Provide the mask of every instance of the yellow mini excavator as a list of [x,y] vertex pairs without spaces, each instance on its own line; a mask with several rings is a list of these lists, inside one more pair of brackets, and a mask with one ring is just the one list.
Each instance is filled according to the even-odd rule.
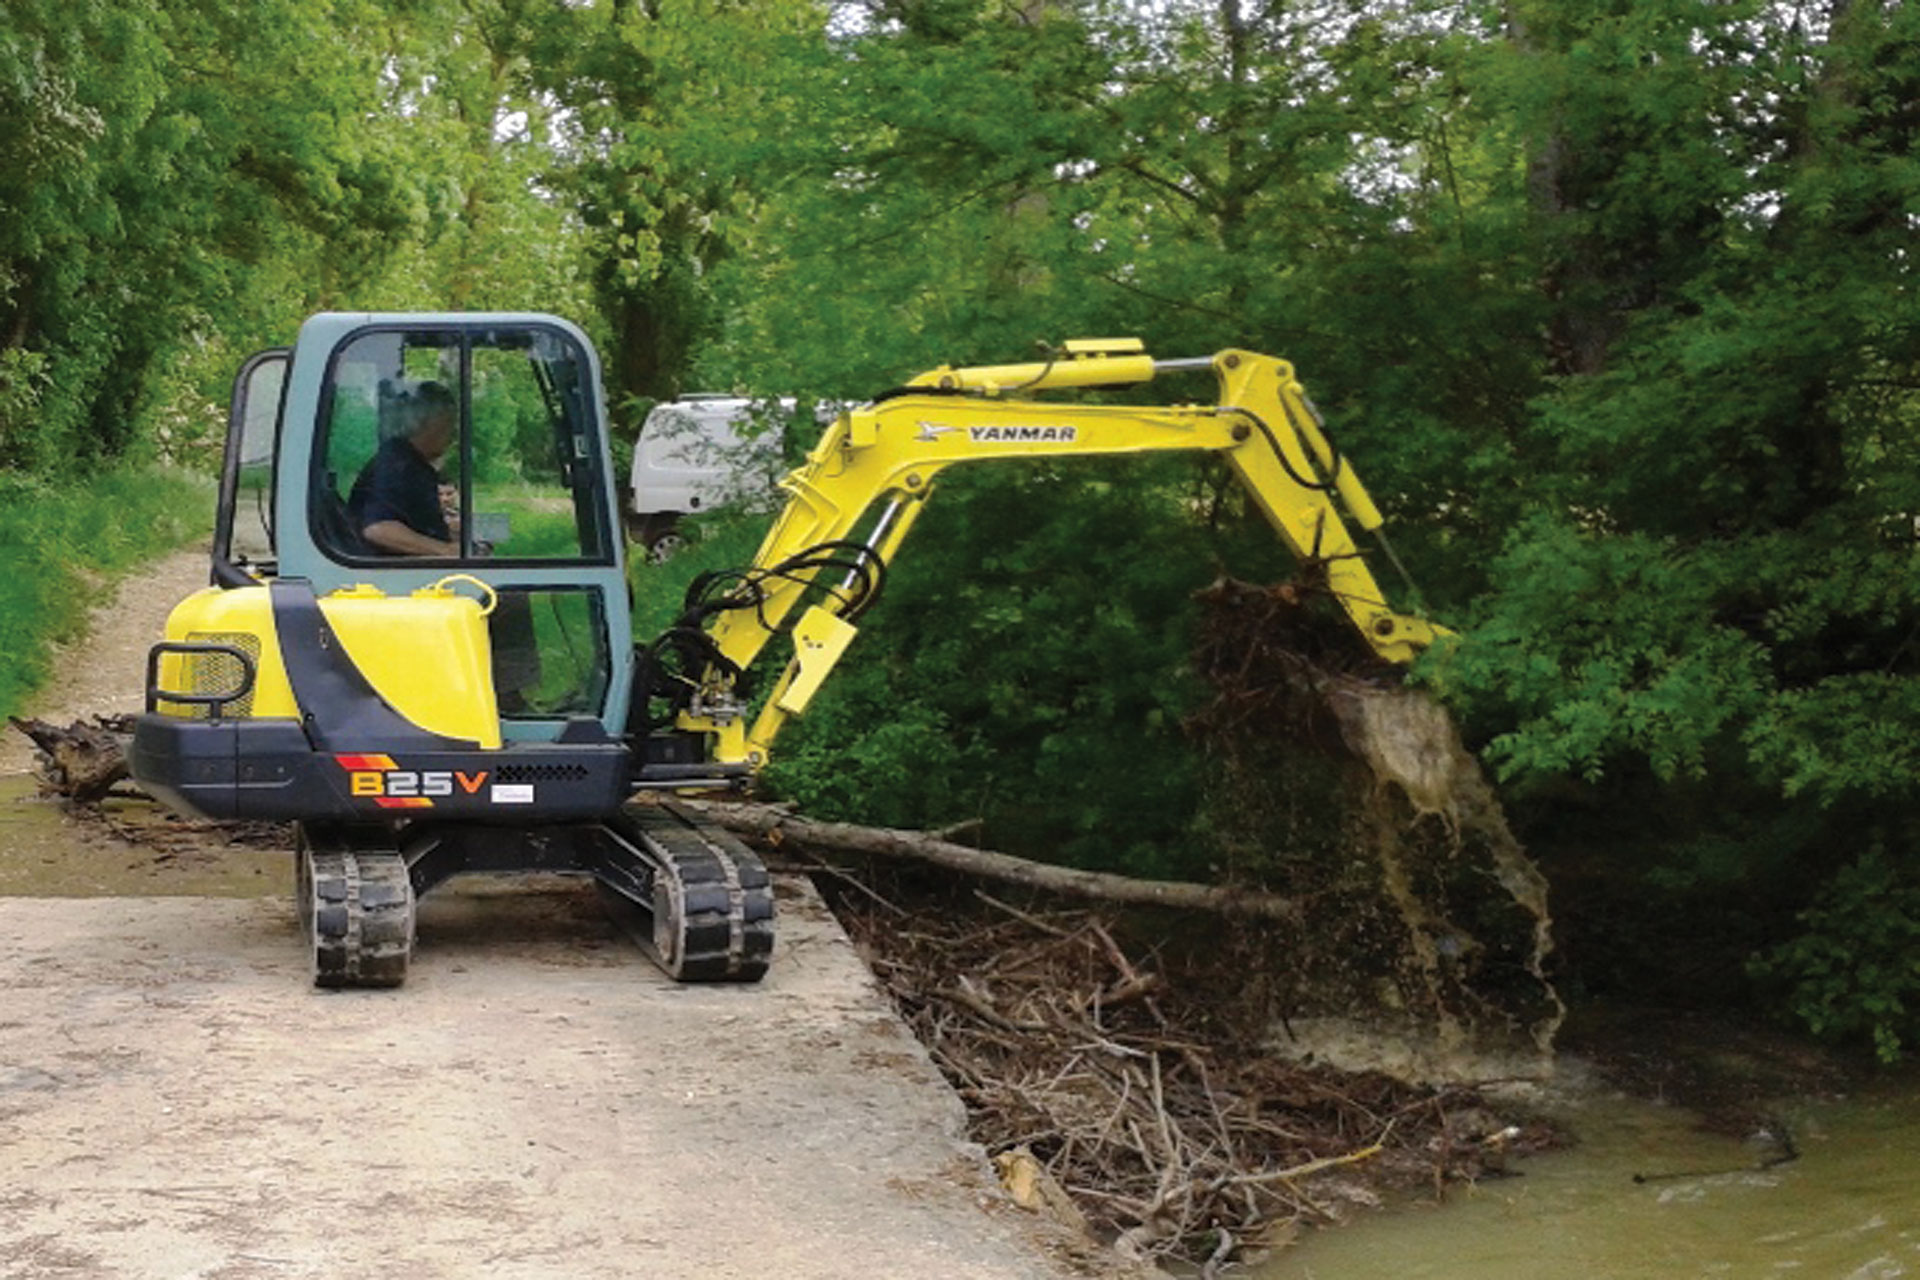
[[[801,713],[843,653],[942,470],[957,463],[1196,450],[1222,454],[1295,556],[1317,563],[1357,632],[1382,658],[1405,664],[1443,632],[1388,605],[1339,512],[1377,533],[1381,518],[1284,361],[1243,351],[1156,362],[1133,340],[1072,342],[1044,363],[934,370],[839,417],[784,486],[788,500],[750,567],[697,581],[681,618],[661,636],[635,645],[597,357],[583,333],[562,320],[535,314],[320,314],[305,323],[293,347],[256,354],[236,377],[211,557],[211,584],[179,604],[148,660],[146,705],[129,756],[135,778],[169,805],[200,817],[293,821],[296,832],[296,893],[317,984],[395,986],[407,974],[417,898],[459,872],[560,872],[592,876],[640,920],[640,941],[671,976],[684,981],[753,981],[766,972],[773,946],[773,897],[765,868],[739,841],[669,805],[630,805],[638,791],[689,792],[742,787],[764,761],[785,718]],[[1212,370],[1219,387],[1213,404],[1131,407],[1044,393],[1139,383],[1170,373]],[[792,649],[770,695],[752,712],[742,680],[776,638]]]

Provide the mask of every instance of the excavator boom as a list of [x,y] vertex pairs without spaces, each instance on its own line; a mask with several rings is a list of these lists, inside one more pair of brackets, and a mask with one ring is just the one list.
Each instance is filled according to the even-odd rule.
[[[1405,665],[1446,632],[1426,620],[1396,611],[1387,601],[1346,522],[1378,534],[1383,521],[1370,495],[1329,438],[1288,361],[1231,349],[1204,360],[1153,361],[1133,339],[1069,342],[1058,359],[1027,364],[932,370],[913,379],[904,389],[840,416],[797,470],[782,481],[788,499],[748,570],[737,576],[747,588],[693,623],[706,626],[711,645],[709,666],[677,723],[682,730],[711,735],[717,764],[761,764],[786,718],[802,710],[854,637],[853,622],[868,593],[856,579],[887,564],[913,527],[941,471],[956,464],[1195,451],[1220,453],[1294,556],[1324,569],[1327,586],[1363,640],[1383,659]],[[1037,399],[1044,391],[1138,385],[1166,373],[1208,368],[1216,374],[1220,391],[1214,404],[1143,406]],[[749,725],[731,685],[776,636],[791,633],[796,651],[763,709]]]

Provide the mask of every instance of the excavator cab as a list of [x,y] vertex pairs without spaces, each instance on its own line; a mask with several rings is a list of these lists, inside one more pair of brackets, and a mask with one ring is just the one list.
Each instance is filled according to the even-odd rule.
[[[629,793],[624,730],[632,654],[624,567],[594,351],[580,332],[552,317],[321,315],[307,321],[294,348],[256,355],[237,378],[212,553],[212,586],[181,604],[155,657],[154,706],[144,744],[152,766],[166,744],[204,765],[208,749],[259,764],[255,740],[297,728],[310,747],[361,755],[424,750],[443,756],[504,751],[489,773],[530,779],[419,797],[374,795],[370,779],[333,777],[324,767],[176,771],[159,782],[182,807],[220,817],[357,818],[369,798],[435,800],[433,807],[485,818],[504,805],[531,805],[542,817],[590,817],[619,808]],[[376,534],[399,523],[418,546],[384,546]],[[422,406],[439,412],[439,436],[423,451]]]
[[[582,334],[554,318],[501,316],[393,317],[322,315],[308,321],[294,350],[261,353],[244,368],[237,384],[214,547],[216,575],[234,581],[228,566],[262,578],[302,578],[320,595],[363,584],[395,597],[453,578],[457,591],[487,600],[460,575],[481,579],[494,596],[485,622],[491,661],[485,696],[506,741],[552,741],[584,719],[615,735],[623,728],[629,640],[622,545],[612,493],[596,356]],[[365,528],[384,512],[368,497],[384,488],[415,486],[439,520],[432,529],[416,514],[412,522],[450,545],[436,551],[391,549],[368,539]],[[435,459],[420,458],[407,437],[416,406],[432,391],[448,401],[454,435]],[[431,682],[437,674],[425,664],[410,680]]]

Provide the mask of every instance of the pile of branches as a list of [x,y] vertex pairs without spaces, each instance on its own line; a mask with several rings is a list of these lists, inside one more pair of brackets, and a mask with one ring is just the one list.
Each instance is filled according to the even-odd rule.
[[110,798],[136,798],[143,795],[129,777],[125,751],[133,729],[133,717],[123,715],[71,722],[65,726],[35,719],[9,718],[10,724],[35,744],[35,773],[40,793],[71,801],[70,812],[82,821],[97,823],[122,842],[157,850],[162,861],[215,846],[237,846],[275,850],[293,848],[292,823],[198,820],[142,806],[127,810],[102,806]]
[[1546,1130],[1508,1125],[1472,1089],[1413,1086],[1382,1075],[1346,1075],[1290,1062],[1264,1051],[1245,1009],[1246,975],[1215,953],[1217,967],[1129,950],[1114,919],[1097,913],[1024,910],[984,894],[907,909],[865,886],[859,895],[839,892],[836,909],[912,1027],[969,1108],[973,1136],[991,1152],[1011,1187],[1024,1163],[1041,1186],[1041,1204],[1137,1261],[1179,1256],[1211,1273],[1235,1255],[1280,1243],[1302,1224],[1332,1222],[1354,1206],[1375,1204],[1382,1188],[1422,1185],[1438,1193],[1449,1180],[1498,1174],[1508,1152],[1549,1142]]

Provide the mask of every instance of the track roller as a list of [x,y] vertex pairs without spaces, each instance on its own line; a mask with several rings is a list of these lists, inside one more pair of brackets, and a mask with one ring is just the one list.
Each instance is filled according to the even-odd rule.
[[314,984],[324,988],[400,986],[405,980],[415,935],[415,894],[405,860],[396,850],[356,847],[316,834],[301,824],[297,844],[296,905],[312,960]]

